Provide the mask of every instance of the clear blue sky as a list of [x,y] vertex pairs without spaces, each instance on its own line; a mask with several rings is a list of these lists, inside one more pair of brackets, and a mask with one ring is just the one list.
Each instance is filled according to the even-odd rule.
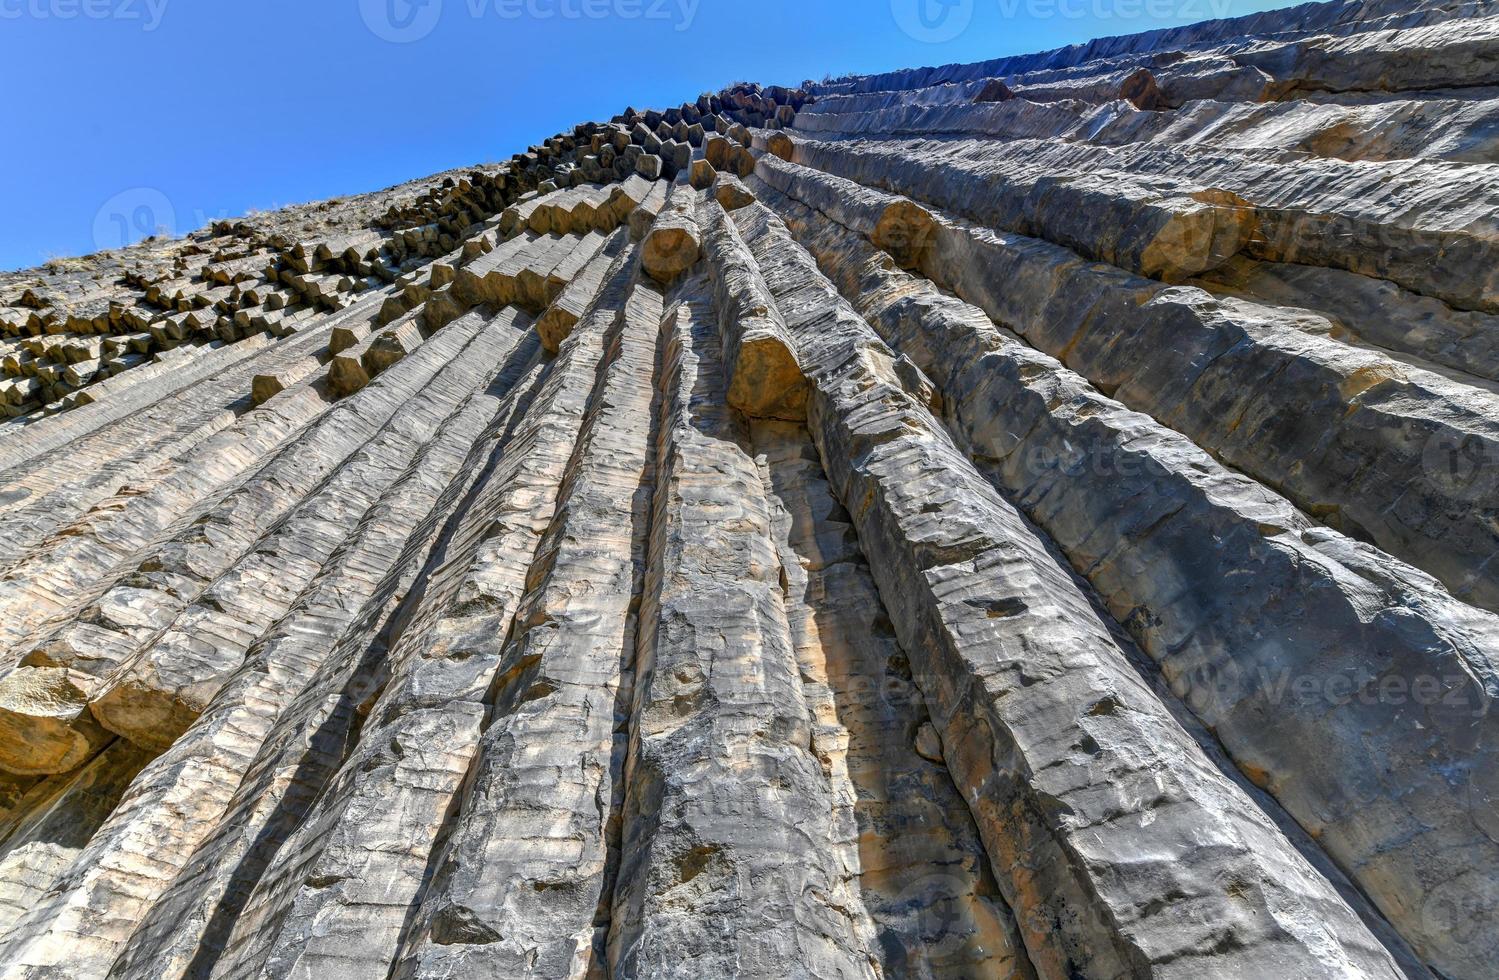
[[5,147],[0,152],[0,269],[28,268],[54,256],[89,253],[162,225],[184,234],[215,218],[378,188],[440,170],[503,158],[524,146],[587,119],[606,118],[627,105],[663,107],[741,79],[792,85],[807,77],[976,60],[1290,4],[1279,0],[422,0],[147,0],[0,0],[0,90],[5,91]]

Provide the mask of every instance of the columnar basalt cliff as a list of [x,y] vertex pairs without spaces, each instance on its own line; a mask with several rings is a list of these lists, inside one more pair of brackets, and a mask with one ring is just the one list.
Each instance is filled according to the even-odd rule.
[[1489,0],[1345,0],[984,63],[778,87],[743,85],[680,106],[581,125],[497,164],[0,278],[0,762],[0,979],[831,978],[1493,980],[1499,969],[1499,366],[1499,5]]

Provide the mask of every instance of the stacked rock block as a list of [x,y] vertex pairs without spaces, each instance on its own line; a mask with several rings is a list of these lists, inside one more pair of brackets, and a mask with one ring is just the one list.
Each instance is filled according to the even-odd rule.
[[1493,117],[1499,11],[1380,1],[1324,4],[993,62],[772,88],[744,85],[674,108],[581,125],[494,166],[242,221],[4,283],[17,366],[132,362],[37,410],[0,433],[0,978],[1163,978],[1487,980],[1499,974],[1499,561]]

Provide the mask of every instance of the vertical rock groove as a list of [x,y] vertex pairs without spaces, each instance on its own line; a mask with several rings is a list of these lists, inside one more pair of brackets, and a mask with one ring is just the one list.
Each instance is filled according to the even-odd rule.
[[721,349],[702,278],[688,282],[665,321],[657,480],[623,813],[622,860],[609,937],[610,966],[621,978],[729,973],[745,969],[769,975],[874,976],[869,949],[871,926],[835,845],[829,786],[812,751],[811,724],[787,624],[768,503],[744,428],[725,404]]
[[887,976],[1032,978],[1010,909],[1000,895],[974,824],[943,760],[941,744],[907,655],[894,635],[847,512],[837,501],[821,469],[810,434],[800,425],[762,420],[753,424],[753,444],[767,489],[785,584],[788,621],[813,722],[812,746],[833,789],[837,840],[851,866],[859,869],[859,887],[877,933],[876,953]]

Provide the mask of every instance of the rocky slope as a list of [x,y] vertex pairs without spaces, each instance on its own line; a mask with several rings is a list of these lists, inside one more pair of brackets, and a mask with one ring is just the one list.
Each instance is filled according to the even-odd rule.
[[500,164],[242,221],[1,279],[0,464],[0,978],[1225,978],[1491,978],[1499,974],[1499,530],[1499,3],[1347,0],[989,62],[777,88],[752,86],[574,128]]

